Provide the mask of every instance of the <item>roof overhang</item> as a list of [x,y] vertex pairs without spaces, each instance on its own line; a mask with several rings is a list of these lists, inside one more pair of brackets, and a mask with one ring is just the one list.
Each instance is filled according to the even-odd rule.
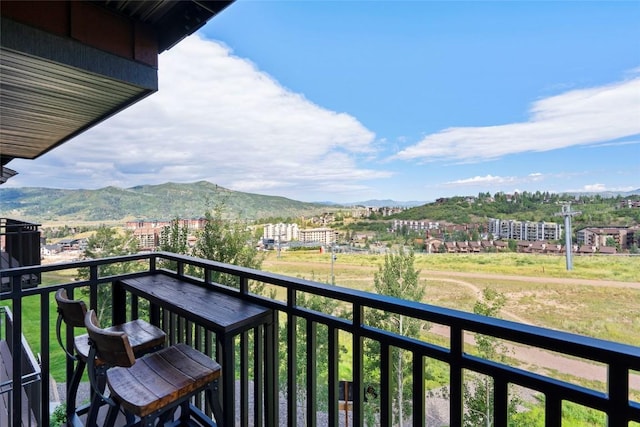
[[0,6],[1,17],[0,28],[0,166],[4,166],[15,158],[34,159],[74,137],[152,93],[158,90],[157,56],[202,26],[233,1],[109,1],[87,2],[68,1],[36,2],[25,1],[17,2],[3,0]]

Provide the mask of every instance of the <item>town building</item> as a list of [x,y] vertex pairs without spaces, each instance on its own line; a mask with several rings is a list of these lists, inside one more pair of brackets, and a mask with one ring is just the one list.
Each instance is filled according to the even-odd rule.
[[125,222],[125,229],[133,231],[133,235],[138,241],[140,250],[147,251],[152,251],[157,249],[159,245],[163,229],[170,226],[177,220],[179,227],[188,229],[189,235],[193,235],[199,230],[203,229],[206,224],[206,218],[193,218],[191,219],[157,220],[134,220]]
[[134,230],[140,228],[157,228],[161,229],[174,223],[174,221],[178,221],[178,225],[181,227],[185,227],[189,230],[196,230],[204,228],[206,224],[206,218],[192,218],[190,219],[156,220],[155,219],[135,220],[125,222],[125,229]]
[[44,256],[52,256],[58,254],[62,251],[62,246],[59,244],[46,244],[41,246],[41,255]]
[[160,242],[160,237],[162,228],[148,227],[143,228],[136,228],[133,233],[134,237],[138,240],[138,245],[140,250],[145,251],[150,251],[154,250],[159,246]]
[[620,208],[640,208],[640,200],[625,199],[620,202]]
[[85,250],[87,247],[87,239],[83,238],[80,239],[76,238],[66,238],[58,241],[57,243],[60,247],[62,251],[81,250]]
[[402,207],[395,207],[385,206],[381,207],[373,206],[354,206],[351,211],[351,216],[354,218],[367,218],[373,215],[379,215],[384,217],[399,213],[407,209],[408,208]]
[[488,231],[494,238],[530,241],[544,240],[547,241],[560,240],[562,237],[562,225],[543,221],[537,222],[510,220],[495,219],[491,217],[488,224]]
[[276,242],[287,242],[297,240],[299,240],[299,236],[300,232],[298,224],[292,223],[283,223],[273,224],[269,223],[264,226],[263,237],[264,240],[273,240]]
[[440,225],[438,222],[423,220],[397,220],[397,219],[392,222],[391,230],[395,232],[401,230],[405,228],[412,231],[416,231],[435,230],[439,229]]
[[332,229],[328,228],[314,228],[312,229],[306,229],[300,230],[299,235],[299,240],[302,242],[315,242],[323,244],[333,244],[337,242],[338,232]]
[[638,229],[626,227],[617,227],[595,228],[590,227],[582,229],[576,232],[577,245],[589,245],[598,248],[605,246],[612,246],[614,245],[622,250],[627,249],[634,245],[640,233]]

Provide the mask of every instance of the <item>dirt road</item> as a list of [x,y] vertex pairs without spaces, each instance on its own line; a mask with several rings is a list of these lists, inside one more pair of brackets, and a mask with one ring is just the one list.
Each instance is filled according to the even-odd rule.
[[450,272],[427,270],[421,270],[421,276],[453,277],[466,278],[489,279],[494,280],[517,281],[536,283],[549,283],[558,284],[581,285],[605,287],[612,287],[640,289],[640,282],[630,282],[603,280],[582,279],[574,278],[562,278],[531,276],[518,276],[480,273],[458,272]]
[[[557,372],[591,381],[599,381],[606,384],[607,372],[606,366],[579,359],[570,358],[560,354],[544,350],[514,344],[508,346],[511,352],[509,356],[522,363],[521,367],[544,375],[552,375]],[[532,283],[547,283],[583,286],[628,288],[640,290],[640,283],[616,281],[567,278],[536,277],[478,273],[421,270],[421,277],[427,281],[432,280],[444,281],[470,290],[479,298],[481,294],[481,289],[472,283],[473,279],[512,281],[520,281]],[[319,262],[303,262],[278,260],[277,262],[265,262],[273,266],[277,264],[303,267],[307,270],[314,267],[319,271],[327,270],[327,264]],[[342,264],[341,269],[364,271],[371,271],[371,277],[377,270],[377,266]],[[527,324],[531,322],[504,308],[501,313],[503,318]],[[640,375],[630,375],[630,386],[633,390],[640,391]],[[434,325],[430,332],[447,337],[449,333],[447,327]],[[469,333],[465,340],[468,344],[473,344],[473,336]]]

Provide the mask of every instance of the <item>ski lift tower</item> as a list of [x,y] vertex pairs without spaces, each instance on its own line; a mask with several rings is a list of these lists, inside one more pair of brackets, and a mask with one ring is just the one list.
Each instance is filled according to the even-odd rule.
[[572,211],[570,203],[562,205],[562,212],[554,214],[557,216],[564,216],[565,236],[566,262],[566,267],[567,271],[572,270],[572,236],[571,217],[582,213],[579,211]]

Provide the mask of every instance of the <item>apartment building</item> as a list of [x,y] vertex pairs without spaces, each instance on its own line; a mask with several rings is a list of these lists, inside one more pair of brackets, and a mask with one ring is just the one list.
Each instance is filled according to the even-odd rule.
[[157,228],[161,228],[170,225],[170,221],[162,220],[133,220],[125,222],[125,229],[132,230],[140,229]]
[[[151,251],[156,250],[160,243],[160,239],[163,229],[172,225],[175,220],[134,220],[125,222],[125,228],[133,231],[133,235],[138,241],[140,249],[144,251]],[[179,226],[188,230],[189,234],[193,234],[198,230],[203,229],[206,224],[206,218],[194,218],[190,219],[177,219]]]
[[603,246],[612,246],[607,243],[609,239],[613,239],[615,245],[621,249],[627,249],[635,244],[634,243],[640,230],[634,228],[618,227],[608,227],[604,228],[587,228],[577,231],[576,236],[578,245],[590,245],[598,249]]
[[620,202],[620,208],[640,208],[640,200],[637,200],[627,199]]
[[145,227],[141,228],[136,228],[133,233],[135,238],[138,240],[139,249],[143,251],[152,251],[156,249],[159,245],[160,241],[160,235],[162,228],[150,227]]
[[410,230],[415,231],[435,230],[439,229],[440,225],[438,222],[429,221],[423,220],[394,220],[392,223],[392,231],[396,231],[400,230],[404,227]]
[[395,207],[385,206],[381,207],[371,206],[356,206],[351,210],[351,214],[353,218],[368,217],[374,215],[389,216],[394,214],[399,213],[407,209],[406,207]]
[[[124,228],[132,230],[143,228],[157,228],[161,229],[172,224],[176,219],[170,220],[139,220],[127,221]],[[189,230],[196,230],[204,228],[206,222],[206,218],[194,218],[190,219],[177,219],[178,223],[181,227],[185,227]]]
[[498,219],[490,218],[488,225],[488,230],[495,238],[510,239],[526,241],[534,241],[543,240],[547,241],[560,240],[562,236],[562,224],[546,222],[536,222]]
[[332,229],[328,228],[315,228],[311,229],[304,229],[299,231],[299,240],[302,242],[315,242],[323,244],[333,244],[337,242],[338,232]]
[[272,239],[277,242],[278,241],[287,242],[295,240],[299,240],[300,236],[300,231],[298,225],[294,223],[279,223],[277,224],[267,224],[264,226],[263,237],[264,240]]

